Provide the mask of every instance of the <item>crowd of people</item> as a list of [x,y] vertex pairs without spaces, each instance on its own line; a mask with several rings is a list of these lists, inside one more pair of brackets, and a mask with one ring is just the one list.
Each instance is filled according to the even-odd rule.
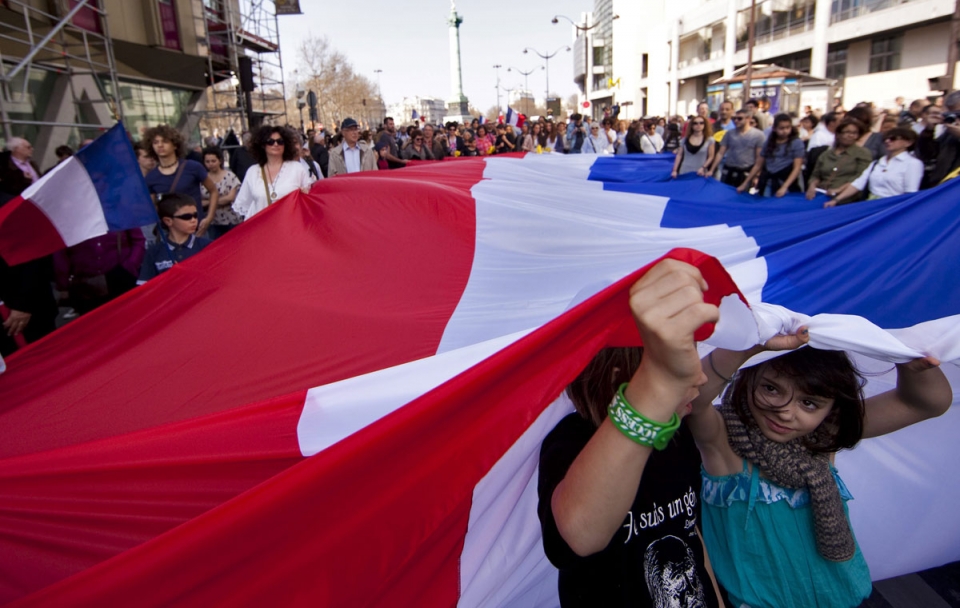
[[[704,101],[693,116],[653,117],[630,121],[620,119],[618,109],[606,107],[598,119],[575,112],[565,119],[547,114],[516,126],[474,119],[469,125],[450,122],[438,126],[419,120],[400,129],[390,116],[374,131],[362,128],[355,119],[345,118],[334,130],[312,129],[302,133],[290,127],[268,125],[242,135],[240,145],[223,148],[219,137],[188,145],[178,130],[163,124],[147,130],[136,147],[139,165],[158,210],[159,225],[100,236],[58,253],[42,268],[0,268],[0,282],[35,295],[23,298],[5,287],[1,295],[9,311],[4,316],[0,352],[7,354],[15,348],[14,340],[32,341],[54,329],[59,303],[72,306],[71,316],[85,313],[165,271],[297,188],[306,192],[315,181],[348,173],[402,168],[411,162],[517,153],[609,155],[642,154],[675,154],[671,178],[687,175],[712,176],[740,191],[776,197],[803,192],[808,200],[825,194],[825,208],[871,198],[894,196],[934,186],[960,172],[960,91],[930,102],[924,99],[886,111],[864,102],[846,111],[839,105],[823,115],[808,110],[801,118],[786,114],[769,115],[767,100],[749,100],[738,110],[727,100],[713,113]],[[0,194],[8,201],[43,175],[32,159],[33,147],[24,139],[11,137],[0,157]],[[18,276],[23,274],[52,278],[56,296],[47,294],[46,282]],[[72,155],[72,148],[60,145],[56,151],[58,163]]]

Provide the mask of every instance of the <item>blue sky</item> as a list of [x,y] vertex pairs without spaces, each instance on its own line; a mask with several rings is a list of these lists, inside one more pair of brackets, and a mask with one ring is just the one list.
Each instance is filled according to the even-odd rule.
[[[332,46],[345,55],[357,71],[376,81],[374,70],[381,69],[382,92],[387,104],[398,102],[404,96],[450,97],[449,30],[446,21],[450,11],[450,0],[301,0],[302,16],[279,16],[283,60],[288,79],[298,62],[298,48],[302,40],[311,35],[327,36]],[[463,20],[460,31],[464,91],[472,105],[483,111],[496,104],[496,72],[492,66],[501,63],[500,77],[503,87],[523,87],[523,76],[505,71],[508,65],[527,72],[545,63],[532,53],[523,54],[524,47],[533,47],[546,55],[571,42],[571,26],[565,20],[554,26],[550,21],[555,14],[564,14],[578,22],[581,12],[592,10],[593,0],[458,0],[455,5]],[[549,62],[550,88],[564,99],[577,90],[572,80],[572,52],[562,51]],[[545,71],[539,70],[529,76],[529,88],[541,99],[545,89]]]

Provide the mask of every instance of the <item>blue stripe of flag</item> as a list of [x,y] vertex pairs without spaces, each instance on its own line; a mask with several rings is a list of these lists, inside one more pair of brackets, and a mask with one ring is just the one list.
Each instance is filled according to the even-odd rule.
[[885,328],[899,328],[960,313],[960,214],[956,205],[960,197],[960,179],[919,193],[823,209],[824,196],[808,201],[801,195],[789,195],[781,199],[738,195],[732,187],[690,174],[674,180],[668,179],[672,162],[663,155],[632,155],[624,157],[600,157],[591,169],[590,179],[604,181],[604,189],[662,196],[669,198],[661,223],[662,228],[685,228],[724,224],[739,227],[758,244],[767,264],[768,278],[762,293],[763,300],[811,315],[824,312],[860,315]]
[[157,215],[138,164],[135,152],[122,124],[118,123],[97,139],[76,153],[76,159],[84,166],[94,185],[102,205],[109,230],[114,231],[140,227],[157,221]]

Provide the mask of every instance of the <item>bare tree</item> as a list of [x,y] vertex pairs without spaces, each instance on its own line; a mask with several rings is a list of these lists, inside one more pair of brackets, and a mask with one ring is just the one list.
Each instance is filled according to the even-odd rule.
[[[298,50],[299,73],[306,78],[302,83],[304,90],[316,92],[318,100],[318,114],[321,122],[328,125],[338,125],[345,117],[351,117],[366,125],[375,125],[382,120],[382,107],[375,84],[369,78],[356,73],[345,56],[333,48],[326,37],[312,36],[304,40]],[[289,89],[295,94],[295,85]]]

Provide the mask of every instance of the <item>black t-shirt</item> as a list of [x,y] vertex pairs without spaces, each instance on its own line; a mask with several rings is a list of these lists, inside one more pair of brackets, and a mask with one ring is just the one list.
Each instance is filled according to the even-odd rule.
[[595,432],[593,425],[574,413],[562,420],[545,439],[541,448],[538,486],[539,502],[538,509],[546,556],[559,570],[559,597],[562,608],[636,606],[656,608],[677,606],[693,608],[718,606],[718,601],[704,563],[704,551],[697,530],[700,513],[701,460],[689,429],[683,423],[666,450],[653,452],[647,462],[634,503],[623,524],[603,551],[587,557],[577,556],[558,533],[550,504],[554,489],[565,476],[569,467]]

